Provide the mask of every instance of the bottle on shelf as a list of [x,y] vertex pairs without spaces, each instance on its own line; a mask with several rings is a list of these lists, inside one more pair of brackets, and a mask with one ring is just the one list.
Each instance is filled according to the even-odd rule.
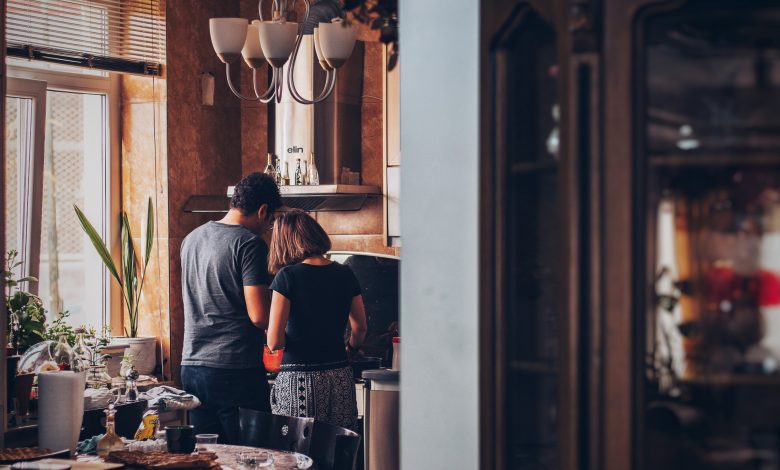
[[318,170],[316,166],[315,159],[315,153],[311,151],[309,158],[309,162],[307,170],[307,184],[312,185],[320,185],[319,179],[319,175]]
[[276,168],[273,161],[274,157],[273,153],[268,152],[267,157],[267,164],[265,168],[264,173],[276,179],[276,172],[277,174]]
[[298,157],[297,161],[295,173],[295,177],[294,184],[297,186],[303,185],[303,172],[301,166],[301,159],[299,158]]
[[278,186],[281,186],[283,183],[282,168],[282,164],[281,159],[277,157],[275,160],[275,169],[276,167],[275,179]]
[[97,442],[97,455],[100,457],[106,457],[110,452],[115,451],[123,450],[124,444],[121,438],[116,434],[115,427],[115,417],[116,411],[112,402],[104,412],[106,415],[106,434]]
[[283,173],[281,185],[285,186],[290,185],[290,181],[289,166],[288,162],[284,162],[284,173]]
[[54,347],[52,355],[55,362],[59,370],[71,370],[73,363],[73,353],[71,348],[67,341],[68,333],[63,333],[59,335],[58,343]]

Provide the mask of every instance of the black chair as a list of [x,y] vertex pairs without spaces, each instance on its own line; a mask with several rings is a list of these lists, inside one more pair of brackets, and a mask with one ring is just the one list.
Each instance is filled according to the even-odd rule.
[[[134,438],[135,433],[138,429],[148,405],[147,399],[138,401],[125,403],[116,406],[115,425],[116,433],[120,436],[130,439]],[[85,410],[79,440],[87,439],[99,434],[105,433],[105,414],[102,408],[97,409]]]
[[348,429],[336,426],[320,421],[315,421],[310,450],[310,455],[319,470],[354,470],[357,454],[361,439],[360,435]]
[[302,418],[282,416],[245,408],[239,408],[240,440],[241,445],[296,452],[308,455],[311,441],[314,424],[314,418]]

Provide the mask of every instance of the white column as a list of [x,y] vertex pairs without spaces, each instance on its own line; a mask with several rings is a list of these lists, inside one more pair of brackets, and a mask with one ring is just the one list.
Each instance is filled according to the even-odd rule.
[[401,274],[401,326],[403,339],[401,385],[401,460],[403,469],[477,469],[479,452],[478,377],[478,318],[479,78],[479,2],[472,0],[401,0],[399,8],[401,30],[400,43],[401,147],[404,162],[401,168],[401,220],[403,239]]

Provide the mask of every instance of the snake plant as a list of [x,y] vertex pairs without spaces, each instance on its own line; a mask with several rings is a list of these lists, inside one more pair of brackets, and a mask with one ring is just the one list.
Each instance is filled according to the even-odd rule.
[[121,259],[119,265],[121,269],[121,276],[106,244],[82,211],[74,204],[74,208],[80,224],[106,267],[119,286],[129,319],[129,330],[125,328],[125,335],[132,338],[137,337],[140,300],[154,239],[154,212],[151,197],[148,202],[145,244],[143,258],[139,259],[134,245],[127,213],[123,211],[120,218],[121,242]]

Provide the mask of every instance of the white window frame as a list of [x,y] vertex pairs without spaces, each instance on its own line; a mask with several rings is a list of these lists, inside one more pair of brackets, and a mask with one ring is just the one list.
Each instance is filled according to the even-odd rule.
[[[17,65],[9,63],[7,67],[8,85],[7,95],[19,96],[11,92],[11,83],[18,79],[29,81],[45,82],[46,88],[43,93],[44,99],[47,91],[65,91],[103,94],[107,97],[108,111],[108,131],[107,135],[109,144],[106,174],[106,180],[109,186],[106,218],[102,227],[96,226],[103,234],[115,259],[122,255],[119,240],[119,214],[121,210],[121,172],[119,74],[92,75],[77,70],[73,72],[59,71]],[[118,287],[104,267],[101,271],[103,290],[101,325],[93,325],[97,327],[109,325],[114,332],[121,331],[123,321],[121,295]],[[37,271],[40,258],[40,236],[38,236],[38,245],[31,260],[31,265]],[[38,227],[32,227],[31,233],[40,233],[40,225],[42,204],[36,204]],[[43,146],[41,146],[41,170],[36,173],[36,178],[41,185],[43,172]],[[45,134],[45,125],[36,123],[36,130]],[[38,142],[45,142],[42,136]],[[38,191],[39,197],[42,191]]]
[[[33,166],[30,171],[31,179],[22,168],[27,157],[20,155],[18,163],[20,167],[17,171],[19,188],[27,197],[22,197],[22,205],[28,206],[16,208],[20,211],[19,224],[17,234],[18,246],[13,248],[19,249],[22,263],[20,275],[38,277],[38,273],[40,253],[40,236],[33,236],[41,231],[41,205],[44,153],[44,146],[47,88],[46,82],[36,80],[9,78],[7,82],[6,96],[33,100],[32,110],[33,134],[28,136],[22,135],[18,136],[20,141],[31,140],[32,152],[29,163]],[[21,287],[37,295],[37,283],[27,283]],[[28,226],[24,228],[22,222],[30,221]],[[25,142],[21,142],[20,146],[25,146]],[[20,202],[16,195],[16,204]]]

